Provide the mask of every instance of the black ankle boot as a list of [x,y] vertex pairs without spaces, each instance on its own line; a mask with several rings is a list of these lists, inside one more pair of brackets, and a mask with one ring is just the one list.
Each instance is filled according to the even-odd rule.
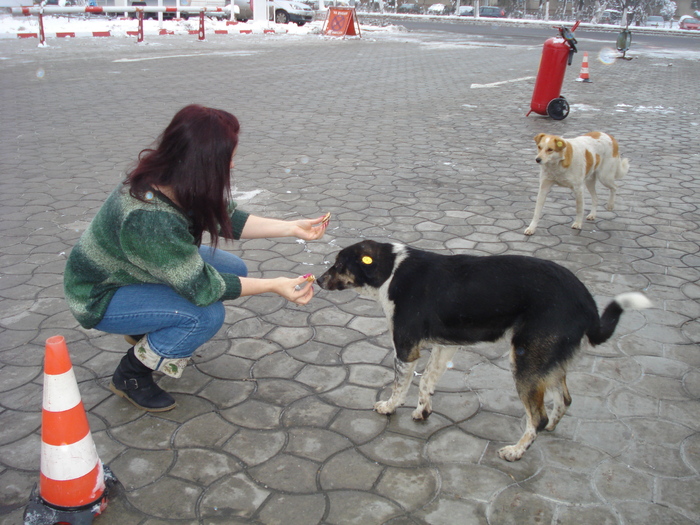
[[137,343],[147,334],[141,334],[137,335],[124,335],[124,338],[129,345],[133,346],[137,345]]
[[152,375],[153,371],[138,360],[134,354],[133,346],[122,359],[114,373],[109,388],[115,394],[126,399],[136,406],[144,410],[152,412],[160,412],[173,409],[176,405],[175,399],[158,386],[154,381]]

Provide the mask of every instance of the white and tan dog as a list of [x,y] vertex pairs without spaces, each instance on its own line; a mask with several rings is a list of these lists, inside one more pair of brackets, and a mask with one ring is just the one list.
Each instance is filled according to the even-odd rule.
[[586,220],[595,220],[597,205],[596,181],[600,182],[611,191],[606,206],[607,211],[613,209],[617,187],[615,181],[625,176],[629,169],[629,161],[620,157],[618,143],[613,136],[601,132],[593,132],[571,139],[565,139],[557,136],[541,133],[535,136],[538,152],[536,160],[540,167],[539,190],[533,219],[524,233],[529,236],[535,233],[547,194],[554,184],[573,189],[576,202],[576,218],[572,225],[574,229],[582,229],[584,210],[584,201],[583,188],[585,184],[591,196],[591,211]]

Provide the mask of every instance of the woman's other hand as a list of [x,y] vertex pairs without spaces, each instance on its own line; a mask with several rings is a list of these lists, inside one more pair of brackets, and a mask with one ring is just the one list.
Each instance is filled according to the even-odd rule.
[[259,278],[241,277],[241,297],[250,296],[270,292],[275,293],[287,300],[297,304],[304,305],[308,303],[314,295],[312,281],[307,275],[294,278],[281,277],[271,278]]
[[305,305],[312,299],[314,293],[312,281],[309,281],[308,276],[302,276],[300,277],[291,279],[289,278],[279,278],[275,279],[276,283],[275,292],[282,297],[296,304]]

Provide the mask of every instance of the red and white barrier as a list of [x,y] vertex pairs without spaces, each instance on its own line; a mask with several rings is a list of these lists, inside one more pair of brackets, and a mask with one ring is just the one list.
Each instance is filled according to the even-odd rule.
[[[198,34],[199,40],[205,40],[204,17],[205,13],[226,13],[229,17],[231,13],[237,14],[241,9],[235,5],[219,6],[189,7],[183,6],[67,6],[63,7],[57,6],[32,6],[12,7],[11,11],[13,15],[38,16],[39,22],[39,33],[40,45],[45,45],[45,34],[43,20],[43,15],[82,13],[100,14],[113,13],[136,13],[139,23],[137,31],[127,33],[136,36],[139,43],[144,40],[143,19],[143,13],[198,13],[200,18]],[[75,37],[75,33],[56,33],[57,38],[68,37]],[[17,38],[27,38],[36,37],[34,33],[20,33]],[[103,34],[92,36],[110,36]]]
[[[177,12],[188,13],[226,13],[230,14],[232,11],[230,4],[226,6],[205,6],[201,7],[175,6],[67,6],[63,7],[57,6],[32,6],[12,7],[10,12],[14,15],[24,15],[26,16],[44,14],[65,14],[90,13],[94,14],[146,12],[151,13],[173,13]],[[240,11],[238,6],[234,5],[233,10],[234,15]]]
[[[210,29],[215,35],[251,35],[255,33],[264,34],[284,34],[289,32],[284,28],[252,28],[248,25],[242,23],[241,26],[234,29]],[[95,37],[112,37],[123,36],[124,33],[108,31],[100,31],[45,32],[45,38],[72,38]],[[159,36],[182,34],[199,35],[200,33],[199,29],[189,30],[186,31],[161,28],[156,30]],[[19,39],[41,39],[41,34],[36,32],[18,32],[14,35]],[[138,29],[125,31],[126,36],[139,37]]]

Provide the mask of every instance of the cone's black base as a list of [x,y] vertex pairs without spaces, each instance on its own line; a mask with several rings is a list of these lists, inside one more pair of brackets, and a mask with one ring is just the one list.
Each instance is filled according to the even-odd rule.
[[53,525],[57,523],[64,523],[72,525],[91,525],[95,516],[99,515],[106,507],[110,491],[118,482],[115,476],[107,466],[103,465],[105,480],[105,490],[99,499],[92,503],[78,508],[58,508],[50,505],[41,498],[36,484],[32,490],[29,501],[24,513],[23,520],[24,525]]

